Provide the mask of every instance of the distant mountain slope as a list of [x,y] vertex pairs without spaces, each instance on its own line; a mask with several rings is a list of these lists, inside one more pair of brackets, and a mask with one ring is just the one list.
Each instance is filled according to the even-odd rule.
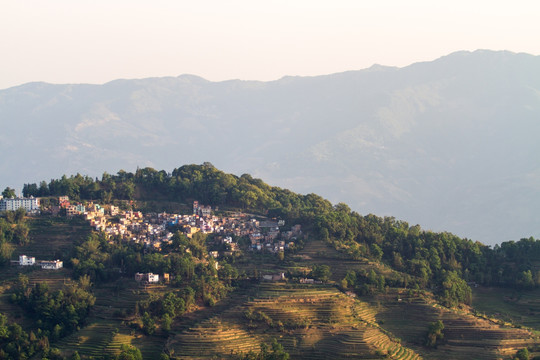
[[138,166],[171,169],[182,164],[209,161],[221,169],[238,174],[249,172],[271,184],[290,188],[298,192],[315,192],[335,202],[343,201],[359,212],[393,216],[436,230],[445,230],[490,244],[532,235],[540,238],[540,224],[537,219],[540,209],[540,142],[536,139],[540,131],[540,57],[506,52],[476,51],[455,53],[431,62],[419,63],[400,69],[378,66],[363,70],[316,77],[286,77],[274,82],[238,81],[210,82],[196,76],[184,75],[177,77],[114,81],[103,85],[56,85],[32,83],[0,91],[0,117],[3,121],[0,136],[0,185],[21,188],[22,184],[78,172],[94,176],[121,168],[132,171]]

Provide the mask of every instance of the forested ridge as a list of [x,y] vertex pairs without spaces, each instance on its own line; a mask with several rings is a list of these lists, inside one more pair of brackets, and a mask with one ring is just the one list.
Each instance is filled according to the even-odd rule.
[[394,269],[414,276],[414,284],[421,288],[432,288],[442,292],[448,289],[450,279],[459,279],[480,284],[524,288],[532,288],[540,285],[540,268],[535,260],[540,254],[540,241],[532,238],[525,238],[518,241],[509,241],[493,247],[445,232],[424,231],[419,225],[412,225],[391,217],[380,217],[372,214],[361,215],[342,203],[335,205],[315,194],[301,195],[285,189],[271,186],[247,174],[240,176],[224,173],[208,162],[201,165],[186,165],[169,172],[149,168],[137,169],[135,174],[121,170],[115,175],[105,173],[100,179],[77,175],[34,184],[24,184],[24,196],[55,196],[66,195],[75,200],[97,200],[106,202],[112,199],[145,200],[165,199],[174,201],[187,202],[195,199],[205,204],[240,208],[300,223],[354,259],[365,257],[386,263]]

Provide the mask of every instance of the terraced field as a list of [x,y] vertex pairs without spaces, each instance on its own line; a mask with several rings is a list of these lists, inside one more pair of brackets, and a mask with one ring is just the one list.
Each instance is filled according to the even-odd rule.
[[63,259],[71,250],[75,241],[86,237],[90,233],[91,229],[85,221],[78,219],[69,219],[61,217],[56,217],[42,216],[44,217],[29,218],[30,231],[29,236],[30,242],[26,245],[17,247],[13,254],[13,259],[18,259],[18,256],[22,254],[35,257],[39,260],[48,260]]
[[119,321],[103,319],[95,319],[89,325],[55,343],[55,347],[61,350],[64,354],[69,356],[76,349],[82,357],[94,357],[99,358],[107,354],[111,355],[120,353],[120,349],[123,344],[133,345],[140,349],[145,359],[154,359],[158,358],[163,349],[164,339],[159,337],[145,337],[139,334],[136,334],[130,329]]
[[140,349],[145,359],[157,359],[163,350],[166,339],[160,336],[144,336],[128,327],[124,321],[126,312],[133,311],[135,307],[135,303],[148,297],[148,292],[136,285],[134,281],[125,280],[105,285],[95,289],[96,302],[89,319],[89,325],[63,339],[55,345],[65,354],[69,354],[75,350],[82,356],[91,357],[103,356],[105,354],[118,354],[122,344],[133,345]]
[[525,291],[519,291],[507,288],[493,288],[479,287],[473,289],[473,307],[479,311],[487,315],[496,317],[505,321],[523,325],[531,328],[540,331],[540,289]]
[[73,350],[76,349],[80,355],[87,356],[100,356],[104,354],[104,350],[113,339],[115,329],[110,322],[104,320],[100,321],[96,321],[56,343],[55,346],[61,350],[69,349]]
[[326,265],[330,266],[332,273],[331,279],[334,281],[339,281],[345,276],[348,270],[358,270],[365,267],[365,266],[369,262],[365,261],[362,262],[349,259],[329,245],[320,240],[313,239],[305,244],[304,248],[297,254],[302,257],[304,262],[309,264]]
[[495,359],[513,355],[521,348],[533,346],[540,343],[539,339],[531,332],[523,329],[504,327],[490,321],[476,317],[463,311],[459,312],[436,306],[422,298],[403,298],[401,302],[395,300],[395,296],[380,297],[380,301],[384,303],[377,315],[377,319],[384,327],[410,344],[420,353],[429,358],[434,356],[432,352],[421,346],[430,323],[441,319],[445,325],[444,334],[444,345],[438,346],[435,356],[440,359]]
[[[169,349],[182,359],[201,359],[214,354],[219,357],[227,358],[233,352],[245,352],[258,349],[261,342],[270,343],[274,337],[281,343],[294,359],[335,359],[358,358],[375,359],[384,356],[394,359],[419,359],[418,355],[412,350],[402,346],[375,323],[375,311],[370,305],[346,296],[333,287],[326,285],[311,285],[262,283],[259,287],[255,298],[223,312],[218,316],[205,320],[176,335],[168,344]],[[271,326],[265,321],[245,319],[245,313],[264,314],[271,322]]]
[[237,324],[221,320],[215,317],[204,321],[190,328],[186,331],[176,337],[175,341],[169,345],[169,350],[178,356],[182,359],[207,359],[215,356],[222,357],[237,353],[245,353],[259,350],[261,339],[255,335],[250,333]]
[[366,259],[357,260],[353,260],[348,256],[339,252],[330,245],[321,240],[315,239],[311,239],[297,255],[303,259],[297,263],[298,267],[304,264],[309,267],[313,264],[322,265],[328,265],[332,273],[331,280],[337,282],[344,278],[346,274],[349,270],[353,270],[357,271],[362,270],[369,271],[373,269],[377,274],[382,274],[388,280],[393,279],[402,278],[404,274],[398,272],[381,263],[377,263]]

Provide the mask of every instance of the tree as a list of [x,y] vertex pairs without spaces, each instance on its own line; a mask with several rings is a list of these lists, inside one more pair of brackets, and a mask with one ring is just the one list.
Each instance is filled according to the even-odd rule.
[[444,328],[444,324],[441,320],[437,320],[439,321],[434,322],[429,325],[428,333],[426,335],[426,346],[431,347],[436,347],[439,340],[442,340],[444,336],[443,332]]
[[29,241],[28,235],[29,233],[29,228],[27,224],[23,223],[16,225],[15,229],[14,230],[14,240],[20,245],[26,245]]
[[381,261],[381,260],[383,256],[383,252],[379,245],[378,245],[374,243],[374,244],[371,245],[371,254],[376,261]]
[[162,320],[162,329],[167,333],[169,333],[171,329],[172,320],[170,316],[167,313],[163,315]]
[[274,360],[287,360],[289,359],[289,355],[284,349],[282,345],[278,343],[276,339],[274,338],[271,346],[272,350],[272,353],[267,356],[267,359]]
[[2,193],[2,196],[5,198],[15,198],[16,196],[15,190],[9,187],[6,187]]
[[470,304],[472,300],[472,293],[471,289],[464,280],[460,278],[458,274],[454,271],[444,271],[443,274],[442,288],[441,299],[444,305],[450,307],[458,305],[460,303]]
[[530,270],[529,270],[519,273],[517,284],[522,288],[531,290],[530,289],[534,288],[534,282],[532,274]]
[[0,242],[0,264],[5,263],[9,263],[9,260],[14,250],[14,246],[11,244],[7,242]]
[[331,271],[329,266],[327,265],[315,265],[312,271],[312,275],[315,279],[323,281],[327,281],[330,279],[331,275]]
[[35,196],[33,197],[39,196],[39,192],[38,189],[37,184],[33,183],[34,184],[25,184],[24,183],[22,192],[24,197],[26,197]]
[[26,210],[24,208],[20,207],[14,213],[14,221],[19,224],[20,223],[23,221],[26,214]]
[[142,319],[143,325],[143,332],[147,335],[152,335],[155,331],[156,326],[155,324],[155,320],[150,316],[148,312],[144,312]]
[[117,355],[115,359],[118,360],[143,360],[143,358],[140,350],[137,348],[131,345],[130,345],[125,344],[121,345],[121,350],[120,354]]
[[516,353],[516,355],[515,359],[520,360],[529,360],[530,358],[530,356],[529,352],[527,348],[524,348],[520,350]]

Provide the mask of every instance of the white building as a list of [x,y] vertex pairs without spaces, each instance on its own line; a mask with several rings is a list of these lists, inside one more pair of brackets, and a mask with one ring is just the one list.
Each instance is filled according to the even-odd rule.
[[35,257],[28,257],[25,255],[20,255],[19,258],[19,265],[24,266],[31,266],[35,264]]
[[136,273],[135,276],[135,280],[138,282],[142,282],[155,283],[159,282],[159,276],[158,274],[148,273]]
[[38,198],[31,197],[29,198],[22,198],[0,199],[0,211],[15,211],[20,208],[24,208],[28,212],[34,212],[39,210],[40,204]]
[[59,269],[63,267],[63,262],[59,260],[55,260],[53,261],[41,261],[40,266],[41,264],[42,269],[50,269],[55,270]]

